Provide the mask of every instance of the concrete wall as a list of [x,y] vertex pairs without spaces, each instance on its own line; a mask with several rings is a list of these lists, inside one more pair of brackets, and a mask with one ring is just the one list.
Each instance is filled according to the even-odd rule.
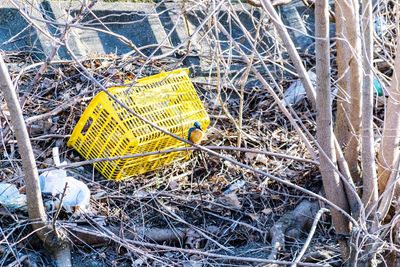
[[[157,4],[147,3],[98,3],[92,8],[93,13],[87,15],[83,21],[84,25],[92,29],[81,29],[73,28],[68,39],[69,45],[78,57],[84,57],[96,54],[112,54],[122,55],[132,51],[131,43],[138,47],[149,47],[142,52],[147,55],[157,55],[163,52],[170,51],[166,48],[181,46],[185,49],[188,35],[194,33],[202,18],[206,16],[207,8],[194,10],[188,16],[188,27],[186,27],[181,10],[181,1]],[[10,51],[21,53],[36,60],[45,58],[51,49],[51,41],[41,32],[31,27],[14,6],[7,0],[2,0],[0,4],[0,50]],[[300,51],[304,51],[313,44],[313,38],[307,37],[304,33],[313,35],[313,11],[304,7],[301,0],[295,0],[289,5],[279,7],[284,23],[295,29],[289,31]],[[41,19],[54,20],[59,23],[63,23],[71,18],[69,14],[76,14],[80,7],[80,2],[54,1],[40,1],[38,5],[24,10],[27,14]],[[215,46],[213,42],[207,43],[198,33],[193,40],[192,45],[194,55],[185,59],[184,64],[188,66],[200,65],[200,58],[195,55],[212,55]],[[242,31],[235,21],[224,12],[220,12],[219,20],[232,35],[235,40],[239,42],[247,53],[251,53],[251,46],[245,39]],[[247,6],[237,6],[237,13],[241,21],[250,32],[255,32],[253,17],[260,17],[260,12]],[[59,36],[63,31],[63,27],[59,25],[52,25],[37,21],[41,28],[48,30],[53,36]],[[273,40],[265,33],[259,51],[264,51],[273,45]],[[222,50],[229,50],[231,45],[222,34],[219,40]],[[56,59],[71,59],[65,48],[60,48]],[[110,30],[117,34],[120,38],[101,32]],[[210,66],[203,64],[201,68],[207,70]],[[232,48],[228,53],[237,54]],[[156,49],[159,44],[163,45],[160,49]],[[243,66],[238,66],[239,70]]]

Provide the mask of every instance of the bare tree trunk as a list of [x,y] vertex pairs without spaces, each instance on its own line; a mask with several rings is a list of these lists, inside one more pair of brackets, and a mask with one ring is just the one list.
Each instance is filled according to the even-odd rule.
[[338,75],[338,79],[337,84],[338,88],[337,99],[337,108],[335,130],[335,134],[340,145],[343,147],[343,145],[347,144],[350,138],[350,131],[349,120],[348,116],[350,108],[349,101],[350,103],[349,94],[350,96],[349,77],[349,57],[348,46],[346,40],[347,39],[346,24],[345,26],[346,20],[343,11],[343,7],[340,1],[335,1],[335,10],[336,32],[336,60]]
[[[378,217],[376,213],[378,204],[378,187],[375,160],[374,138],[373,127],[373,73],[372,69],[373,65],[373,41],[372,0],[362,0],[362,36],[363,44],[362,48],[363,62],[363,76],[362,99],[362,112],[361,147],[361,157],[362,175],[363,187],[362,198],[365,209],[368,231],[373,234],[377,232],[378,228]],[[363,266],[373,266],[376,261],[376,249],[372,241],[364,249],[366,255],[363,256],[359,264]]]
[[[29,217],[32,222],[32,226],[38,236],[44,243],[46,248],[51,251],[56,258],[58,266],[71,266],[70,257],[69,244],[63,231],[55,231],[47,221],[47,216],[44,209],[40,188],[37,168],[32,148],[20,105],[6,66],[0,53],[0,89],[2,90],[9,110],[12,115],[11,119],[11,123],[16,136],[24,172],[24,180],[26,185],[26,189]],[[64,259],[62,262],[58,259]]]
[[344,154],[350,168],[351,175],[356,183],[360,181],[360,171],[358,162],[360,142],[361,111],[361,97],[362,79],[361,75],[362,71],[361,52],[360,28],[359,13],[359,5],[358,0],[338,0],[338,1],[343,9],[343,14],[346,20],[345,24],[346,24],[347,39],[350,46],[349,51],[351,51],[349,62],[350,80],[349,79],[350,93],[350,115],[349,113],[350,121],[350,138],[345,150]]
[[[363,48],[363,67],[364,71],[363,80],[362,109],[362,135],[361,158],[363,185],[363,192],[362,199],[367,213],[375,214],[377,205],[375,205],[378,199],[378,188],[376,171],[375,158],[373,124],[373,73],[372,69],[373,63],[373,50],[372,5],[371,0],[363,0],[362,24],[364,45]],[[370,209],[374,207],[373,211]]]
[[[315,22],[318,27],[316,27],[316,58],[317,90],[317,107],[317,139],[323,151],[320,151],[320,170],[322,176],[324,189],[328,199],[336,204],[343,209],[349,211],[349,206],[344,189],[343,185],[338,175],[328,162],[333,162],[336,164],[336,156],[335,152],[331,109],[332,111],[332,104],[330,88],[330,64],[329,41],[329,14],[328,9],[329,5],[328,0],[320,0],[315,2]],[[335,210],[331,208],[332,218],[336,231],[337,235],[348,235],[350,231],[350,227],[349,220],[341,214]],[[338,242],[340,243],[342,255],[344,260],[348,259],[349,253],[349,248],[347,242],[342,239]],[[325,152],[326,156],[321,156],[325,154],[321,152]]]
[[[297,72],[299,76],[302,80],[303,85],[306,89],[310,88],[312,89],[307,90],[307,94],[308,98],[313,97],[314,99],[310,102],[315,103],[315,91],[306,71],[299,56],[289,35],[280,18],[274,9],[269,1],[261,0],[263,7],[270,15],[278,32],[280,37],[283,41],[285,46],[289,53],[291,59],[296,68]],[[354,183],[349,167],[347,163],[343,158],[344,153],[342,151],[340,145],[335,145],[336,155],[339,160],[339,167],[340,171],[345,178],[348,185],[345,187],[348,198],[351,203],[351,210],[354,214],[358,214],[361,202],[356,194]],[[335,136],[334,137],[335,143],[339,144]],[[346,64],[348,65],[348,61]],[[346,77],[348,78],[348,74]]]
[[379,165],[378,169],[379,179],[379,192],[382,193],[385,189],[389,178],[393,170],[394,164],[399,155],[400,129],[400,53],[400,33],[398,33],[397,40],[396,58],[395,61],[394,70],[390,87],[388,91],[389,96],[385,113],[384,126],[378,159]]

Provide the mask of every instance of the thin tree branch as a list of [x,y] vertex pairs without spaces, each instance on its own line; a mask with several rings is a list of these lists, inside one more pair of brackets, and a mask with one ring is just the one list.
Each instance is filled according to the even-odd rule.
[[277,30],[280,37],[283,41],[290,57],[296,69],[300,79],[302,82],[306,92],[308,98],[314,108],[315,108],[315,102],[316,96],[315,91],[308,74],[304,66],[301,61],[301,59],[290,36],[281,19],[275,10],[273,6],[269,0],[261,0],[262,5],[264,10],[266,10],[270,16],[272,21],[274,25]]
[[310,244],[316,230],[316,228],[321,217],[325,212],[329,212],[329,210],[325,208],[321,208],[318,212],[315,217],[311,228],[307,238],[301,250],[291,266],[292,267],[296,267],[304,255],[306,251]]
[[[63,169],[74,168],[90,164],[107,161],[114,161],[124,159],[132,158],[143,157],[181,151],[185,151],[202,150],[193,146],[188,147],[183,147],[150,152],[135,154],[121,156],[117,156],[108,158],[100,158],[87,160],[74,163],[67,164],[57,167],[53,167],[39,170],[42,171],[48,171],[58,169]],[[277,157],[282,158],[299,161],[312,164],[319,165],[319,162],[314,161],[297,157],[295,157],[279,153],[272,152],[255,149],[251,149],[238,147],[220,146],[203,146],[210,150],[216,150],[235,151],[247,153],[261,154],[273,157]]]

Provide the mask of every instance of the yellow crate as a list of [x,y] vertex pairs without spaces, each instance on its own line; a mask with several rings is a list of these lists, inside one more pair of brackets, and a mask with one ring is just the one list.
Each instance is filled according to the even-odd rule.
[[[106,92],[101,92],[94,97],[76,125],[68,142],[68,146],[74,148],[86,159],[104,158],[156,151],[186,146],[183,142],[161,132],[137,118],[107,96]],[[210,121],[202,103],[197,94],[193,85],[188,76],[188,69],[180,69],[140,79],[130,90],[129,85],[109,88],[109,92],[137,113],[161,127],[183,138],[187,138],[188,131],[195,121],[200,122],[204,131],[209,125]],[[184,159],[188,156],[188,151],[182,151],[156,155],[95,163],[96,169],[103,174],[106,178],[119,181],[133,176],[157,169],[168,164]]]

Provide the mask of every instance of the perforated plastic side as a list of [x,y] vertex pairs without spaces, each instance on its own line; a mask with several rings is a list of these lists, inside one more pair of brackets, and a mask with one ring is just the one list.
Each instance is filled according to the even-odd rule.
[[[79,152],[85,159],[104,158],[156,151],[185,146],[185,144],[161,132],[132,115],[129,111],[113,101],[103,92],[95,96],[83,114],[72,134],[68,144]],[[205,131],[209,124],[209,118],[188,76],[188,71],[180,69],[170,72],[163,73],[138,80],[134,86],[126,86],[109,88],[109,92],[113,94],[122,102],[137,113],[161,127],[183,138],[187,137],[188,130],[195,121],[199,121]],[[189,152],[173,152],[175,153],[162,154],[143,157],[96,163],[95,167],[108,179],[121,180],[159,168],[175,161],[184,159]]]

